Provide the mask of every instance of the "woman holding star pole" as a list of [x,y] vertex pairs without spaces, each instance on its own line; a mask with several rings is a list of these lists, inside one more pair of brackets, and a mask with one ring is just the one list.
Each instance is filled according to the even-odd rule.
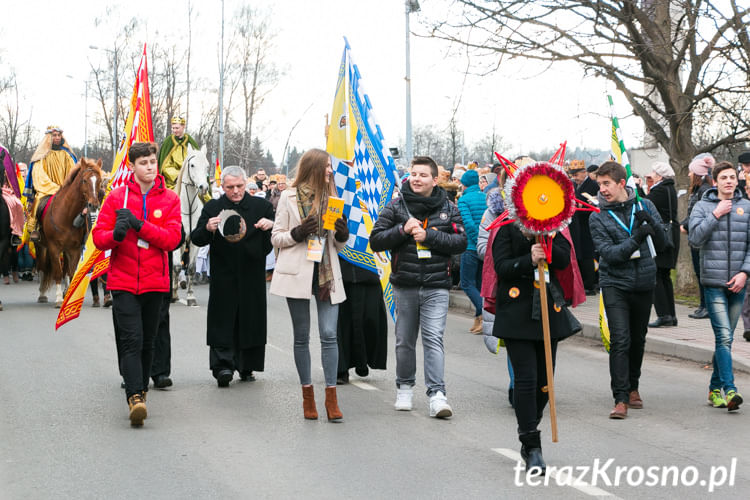
[[[551,408],[552,440],[557,441],[554,407],[554,388],[552,374],[558,341],[578,331],[577,322],[565,306],[570,294],[565,285],[570,283],[570,275],[580,281],[580,274],[571,271],[575,264],[568,237],[563,232],[577,208],[573,186],[561,168],[548,162],[539,162],[519,168],[506,160],[509,179],[505,187],[508,210],[497,219],[497,225],[502,225],[492,245],[493,262],[498,279],[496,298],[496,315],[504,320],[495,323],[493,334],[504,341],[515,374],[514,401],[522,457],[526,464],[526,470],[545,474],[546,467],[542,454],[539,425],[546,405],[549,401]],[[516,224],[500,223],[506,216]]]

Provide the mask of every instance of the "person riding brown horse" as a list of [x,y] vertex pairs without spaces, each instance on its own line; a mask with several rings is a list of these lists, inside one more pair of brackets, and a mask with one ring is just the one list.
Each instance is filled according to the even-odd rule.
[[[45,208],[41,207],[39,212],[45,212],[41,218],[40,240],[37,251],[37,267],[42,273],[38,303],[47,302],[46,291],[53,280],[57,284],[56,297],[56,308],[61,306],[63,298],[61,283],[64,276],[72,277],[79,260],[86,235],[99,209],[104,193],[102,182],[101,158],[96,162],[87,158],[83,158],[70,172],[59,190]],[[73,222],[84,210],[89,215],[86,220],[88,227],[78,226]]]

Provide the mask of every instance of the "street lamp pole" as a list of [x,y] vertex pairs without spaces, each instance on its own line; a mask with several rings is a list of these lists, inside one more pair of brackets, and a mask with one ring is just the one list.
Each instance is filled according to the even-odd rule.
[[113,56],[114,76],[113,74],[114,90],[114,100],[113,123],[113,162],[117,155],[118,137],[117,129],[118,111],[118,85],[117,72],[118,68],[117,53],[117,47],[115,43],[114,47]]
[[84,135],[84,157],[88,157],[88,152],[87,145],[88,147],[87,136],[88,114],[88,92],[89,82],[87,79],[85,82],[85,112]]
[[219,156],[220,165],[224,168],[224,132],[223,113],[224,115],[223,100],[224,72],[224,0],[221,0],[221,31],[220,54],[220,74],[219,91],[218,116]]
[[420,11],[418,0],[405,0],[405,85],[406,89],[405,96],[406,138],[406,148],[405,155],[407,164],[410,163],[413,157],[413,137],[412,126],[411,103],[411,88],[410,65],[410,13]]

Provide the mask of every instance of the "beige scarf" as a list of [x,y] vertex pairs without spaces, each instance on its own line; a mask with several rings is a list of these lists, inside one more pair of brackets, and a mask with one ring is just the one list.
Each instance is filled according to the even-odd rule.
[[[328,231],[323,228],[322,214],[327,210],[327,195],[324,194],[317,208],[316,214],[318,219],[318,230],[316,234],[321,240],[323,249],[322,259],[318,266],[318,291],[317,295],[320,300],[330,300],[330,295],[334,289],[334,278],[331,263],[331,257],[329,252],[327,252],[327,243]],[[297,188],[297,204],[301,220],[304,220],[312,211],[315,201],[315,192],[309,185],[299,185]]]

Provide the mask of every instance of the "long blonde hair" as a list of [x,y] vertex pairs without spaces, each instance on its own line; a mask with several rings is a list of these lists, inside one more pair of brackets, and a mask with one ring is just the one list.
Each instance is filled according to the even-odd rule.
[[305,152],[300,159],[295,169],[295,178],[292,187],[298,187],[302,185],[307,186],[313,190],[315,196],[316,204],[321,202],[329,196],[336,196],[336,189],[332,173],[327,183],[325,177],[327,167],[330,156],[325,150],[314,148]]

